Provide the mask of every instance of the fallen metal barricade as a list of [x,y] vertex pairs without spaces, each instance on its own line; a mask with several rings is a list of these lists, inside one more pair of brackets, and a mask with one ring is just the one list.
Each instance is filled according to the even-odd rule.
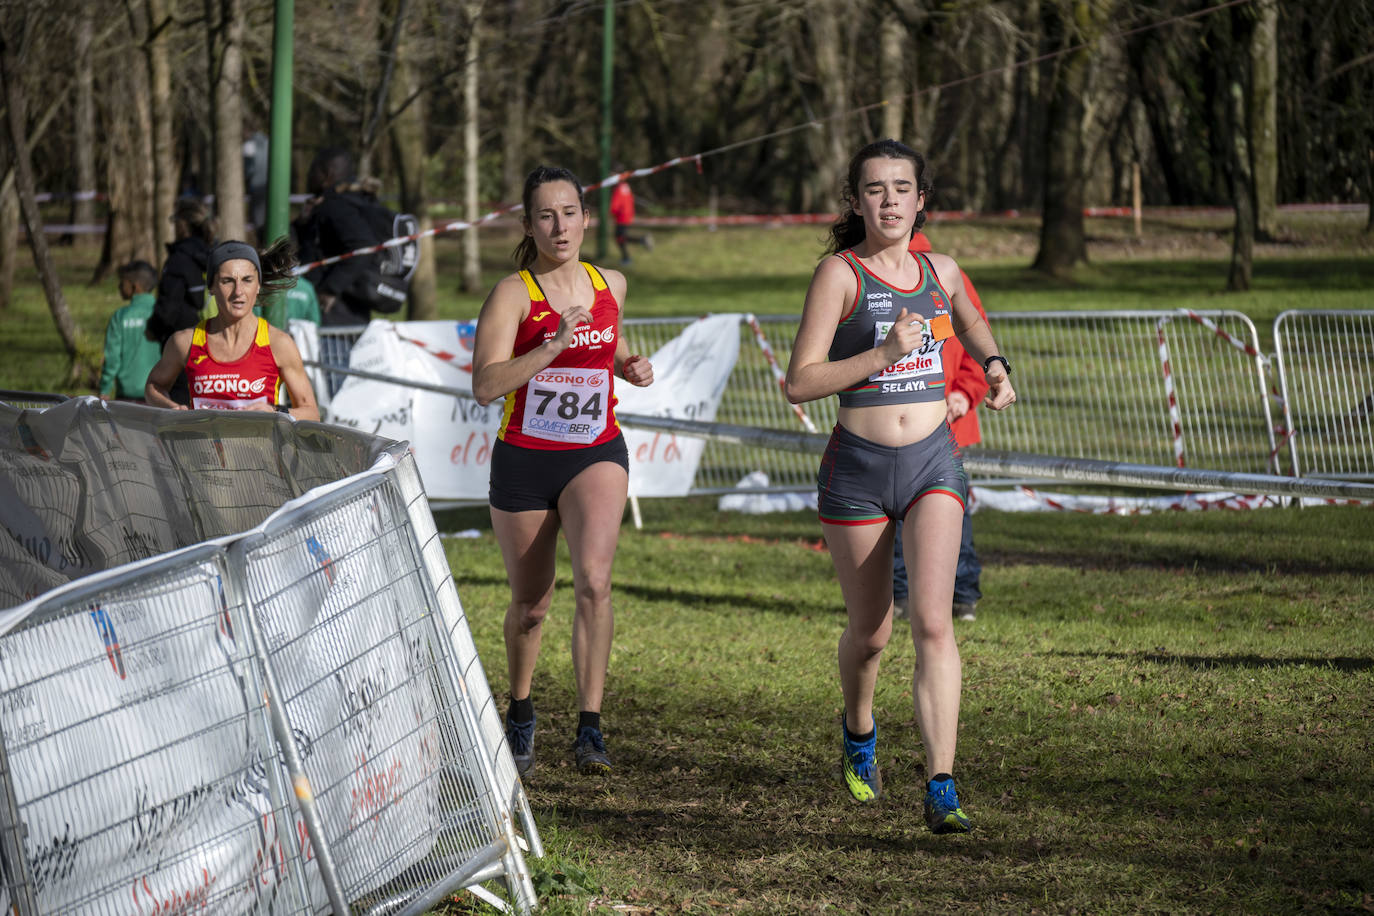
[[[536,900],[523,854],[543,855],[411,456],[395,443],[280,417],[188,414],[81,399],[48,412],[0,410],[0,425],[29,425],[28,448],[0,449],[8,479],[56,483],[64,510],[48,513],[30,490],[24,506],[53,541],[112,546],[84,551],[89,562],[23,605],[0,612],[0,906],[17,914],[198,910],[220,913],[421,913],[463,886],[486,901],[528,912]],[[180,479],[221,473],[223,489],[265,482],[302,493],[242,533],[205,532],[241,518],[210,498],[180,517],[178,538],[205,541],[164,554],[152,540],[100,538],[137,473],[129,455],[161,456],[141,472],[166,475],[165,486],[131,491],[145,516],[155,516],[159,498],[177,499]],[[22,590],[50,584],[58,563],[33,540],[19,547],[30,565],[3,564]],[[196,423],[204,438],[243,446],[224,450],[228,467],[205,467],[205,451],[188,447]],[[119,440],[115,472],[100,472],[95,458]],[[361,463],[365,470],[302,489],[303,482]],[[248,447],[255,436],[277,450]],[[260,460],[255,474],[236,461]]]

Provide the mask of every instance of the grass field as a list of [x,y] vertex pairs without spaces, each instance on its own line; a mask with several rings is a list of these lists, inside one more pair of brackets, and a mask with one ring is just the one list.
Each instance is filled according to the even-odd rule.
[[[1243,913],[1368,912],[1374,903],[1374,512],[1352,507],[1142,516],[979,513],[974,524],[985,568],[979,620],[957,625],[966,676],[957,775],[975,833],[942,839],[927,834],[920,817],[922,762],[909,693],[914,650],[903,632],[888,646],[876,700],[886,797],[871,808],[853,804],[838,782],[836,643],[845,617],[814,515],[736,516],[700,499],[646,501],[644,531],[624,528],[616,569],[617,633],[604,712],[615,777],[591,782],[574,773],[568,748],[576,714],[569,655],[570,583],[565,549],[535,686],[540,762],[527,789],[550,856],[533,864],[544,911],[552,913],[1046,913]],[[1033,222],[934,223],[929,234],[973,275],[988,309],[1227,307],[1248,313],[1262,329],[1284,308],[1367,308],[1374,283],[1374,241],[1362,231],[1364,214],[1287,214],[1284,242],[1258,247],[1253,292],[1222,297],[1229,250],[1225,217],[1155,219],[1137,241],[1125,221],[1090,221],[1092,263],[1071,284],[1049,283],[1025,271],[1036,243]],[[658,245],[629,268],[632,316],[717,312],[796,313],[821,245],[822,228],[656,231]],[[509,591],[485,510],[443,513],[440,530],[477,529],[478,536],[447,541],[448,556],[495,694],[506,690],[500,626]],[[24,264],[1,318],[8,358],[0,369],[0,388],[66,391],[67,366],[30,265]],[[94,346],[116,301],[112,284],[87,288],[94,248],[58,250],[66,294]],[[481,297],[455,291],[457,243],[439,242],[442,315],[472,318]],[[495,282],[514,239],[498,230],[484,237],[486,280]]]
[[[617,765],[613,780],[578,777],[567,749],[577,717],[568,647],[570,602],[565,552],[535,687],[540,761],[527,786],[550,856],[535,866],[549,913],[704,913],[717,912],[1249,913],[1360,912],[1374,904],[1374,577],[1374,514],[1361,507],[1116,517],[979,513],[974,524],[985,569],[978,621],[956,624],[966,676],[957,775],[975,833],[934,838],[921,823],[922,758],[911,704],[912,641],[899,629],[884,659],[875,705],[886,796],[872,808],[852,803],[838,781],[838,720],[841,704],[833,657],[844,614],[827,554],[817,549],[818,525],[810,514],[751,517],[718,513],[709,499],[647,502],[644,531],[624,530],[616,570],[617,633],[604,709],[607,740]],[[445,516],[444,528],[477,527],[480,538],[448,541],[449,557],[494,690],[500,696],[505,682],[500,620],[508,597],[499,553],[482,512]]]

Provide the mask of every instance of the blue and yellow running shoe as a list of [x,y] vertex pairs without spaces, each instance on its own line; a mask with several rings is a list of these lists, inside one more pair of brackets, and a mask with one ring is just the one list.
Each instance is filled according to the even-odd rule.
[[512,721],[508,716],[506,720],[506,737],[518,774],[523,778],[531,771],[535,763],[534,740],[535,720],[533,716],[528,722],[520,723]]
[[881,775],[876,760],[876,723],[874,724],[873,735],[868,741],[856,742],[851,740],[842,715],[842,776],[844,783],[855,800],[862,802],[869,802],[877,800],[881,794]]
[[602,734],[599,729],[589,726],[584,726],[579,731],[574,747],[575,763],[580,774],[587,775],[600,775],[609,773],[613,767],[606,750]]
[[934,779],[928,782],[924,803],[924,815],[929,828],[934,834],[959,833],[969,832],[972,828],[971,820],[963,812],[952,777]]

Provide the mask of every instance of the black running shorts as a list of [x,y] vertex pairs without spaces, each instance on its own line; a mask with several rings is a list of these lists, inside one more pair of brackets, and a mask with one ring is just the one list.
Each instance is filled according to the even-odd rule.
[[579,473],[594,464],[603,461],[613,462],[628,470],[628,449],[622,434],[604,443],[583,448],[552,450],[526,448],[497,440],[492,453],[489,495],[489,502],[492,507],[509,512],[556,509],[561,493]]
[[947,424],[943,423],[924,439],[904,446],[890,447],[871,442],[837,425],[826,447],[817,475],[819,517],[823,523],[845,525],[885,523],[889,519],[902,519],[917,500],[930,493],[946,493],[965,505],[968,497],[969,484],[954,437]]

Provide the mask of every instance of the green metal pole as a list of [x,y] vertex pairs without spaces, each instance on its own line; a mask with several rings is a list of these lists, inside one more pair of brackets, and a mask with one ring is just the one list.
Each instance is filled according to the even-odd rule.
[[[269,174],[266,225],[263,240],[269,244],[289,234],[293,99],[293,54],[294,0],[275,0],[272,73],[271,134],[269,144]],[[272,325],[286,328],[286,302],[283,294],[275,296],[265,316]]]
[[[609,176],[612,168],[611,150],[612,134],[615,0],[604,0],[602,72],[602,110],[600,148],[600,179]],[[610,234],[609,189],[602,189],[599,194],[597,245],[597,259],[603,261],[608,257]]]

